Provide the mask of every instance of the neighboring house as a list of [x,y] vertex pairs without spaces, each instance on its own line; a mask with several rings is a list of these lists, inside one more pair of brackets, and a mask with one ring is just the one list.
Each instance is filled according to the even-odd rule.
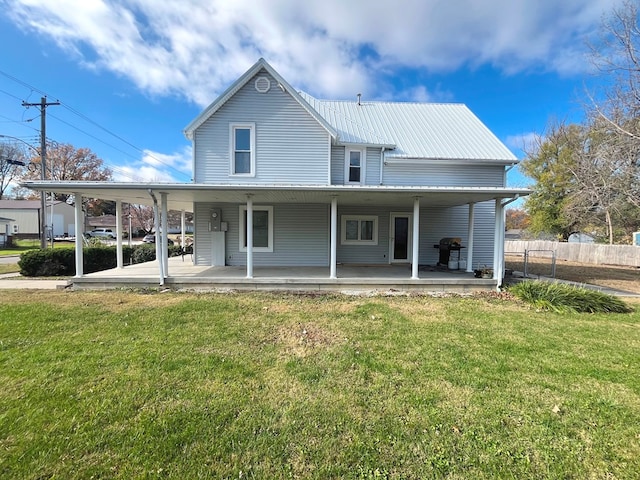
[[8,218],[0,217],[0,246],[4,247],[11,244],[10,239],[12,237],[11,230],[11,223],[15,220]]
[[436,265],[439,260],[439,242],[444,236],[460,239],[469,272],[478,265],[493,265],[500,284],[503,269],[504,206],[530,190],[506,188],[506,169],[517,163],[517,159],[464,104],[442,104],[320,100],[294,89],[262,58],[187,126],[184,133],[193,143],[193,183],[169,184],[148,184],[93,182],[26,182],[24,186],[112,200],[122,202],[155,204],[161,223],[166,222],[166,209],[194,211],[195,264],[218,266],[246,266],[247,277],[253,278],[253,266],[328,266],[328,278],[336,278],[337,263],[375,265],[408,263],[411,278],[419,278],[419,265]]
[[[11,235],[15,238],[40,238],[41,200],[0,200],[0,216],[5,216],[13,219],[11,226]],[[46,236],[50,236],[52,227],[54,236],[62,236],[67,235],[71,236],[75,235],[74,207],[60,201],[47,201],[45,211]]]

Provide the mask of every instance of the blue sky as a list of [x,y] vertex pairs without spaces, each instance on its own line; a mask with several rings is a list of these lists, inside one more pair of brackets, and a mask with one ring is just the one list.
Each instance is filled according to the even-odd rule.
[[[43,95],[62,104],[47,109],[47,137],[58,142],[91,149],[111,168],[117,181],[190,181],[191,144],[182,133],[185,126],[260,57],[264,57],[290,84],[319,98],[355,99],[358,92],[366,99],[464,103],[520,158],[522,145],[533,135],[543,133],[549,119],[580,120],[585,89],[592,81],[585,42],[595,35],[603,17],[619,2],[612,0],[349,0],[162,0],[0,0],[0,43],[0,133],[37,145],[40,125],[38,109],[22,107],[21,102],[37,103]],[[515,170],[508,175],[510,186],[525,186],[529,181]]]

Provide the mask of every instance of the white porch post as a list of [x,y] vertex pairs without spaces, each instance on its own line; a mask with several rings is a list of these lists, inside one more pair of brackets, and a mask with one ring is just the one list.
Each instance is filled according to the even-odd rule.
[[122,240],[122,200],[116,200],[116,246],[117,268],[122,269],[124,265],[123,261]]
[[184,251],[185,246],[185,242],[186,218],[186,214],[185,209],[181,210],[181,247]]
[[501,230],[503,229],[503,207],[501,199],[495,199],[495,219],[494,242],[493,276],[493,279],[497,280],[497,286],[499,287],[502,281],[501,264],[502,266],[501,256],[503,256],[504,249],[504,245],[502,241],[503,237]]
[[419,268],[419,225],[420,203],[420,198],[416,197],[414,200],[413,211],[413,228],[412,251],[412,279],[419,279],[419,274],[418,276]]
[[162,260],[161,247],[160,224],[159,210],[157,201],[155,195],[154,197],[152,193],[153,202],[154,200],[153,209],[154,221],[155,239],[156,259],[159,267],[160,283],[161,286],[164,285],[165,276],[164,271],[164,264]]
[[337,197],[333,196],[331,200],[330,225],[330,279],[337,279]]
[[248,195],[247,198],[246,210],[247,216],[246,224],[245,228],[247,241],[247,253],[246,258],[247,278],[252,280],[253,276],[253,203],[251,195]]
[[82,207],[82,196],[79,192],[74,193],[75,205],[74,217],[75,225],[75,264],[76,272],[75,277],[79,278],[83,276],[83,251],[84,229],[84,217]]
[[473,272],[473,264],[472,266],[473,259],[474,237],[474,232],[475,210],[474,212],[475,203],[469,203],[468,218],[468,235],[467,258],[467,267],[466,272]]
[[168,205],[167,198],[168,194],[164,192],[160,192],[161,202],[161,219],[162,249],[161,247],[162,254],[163,270],[164,278],[168,278]]

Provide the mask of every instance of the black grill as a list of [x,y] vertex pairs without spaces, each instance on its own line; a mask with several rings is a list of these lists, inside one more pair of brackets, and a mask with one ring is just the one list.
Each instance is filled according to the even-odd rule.
[[440,240],[439,244],[433,246],[439,249],[439,257],[438,266],[443,265],[448,266],[452,250],[453,251],[458,252],[458,261],[459,259],[459,253],[462,248],[461,243],[461,239],[458,237],[445,237]]

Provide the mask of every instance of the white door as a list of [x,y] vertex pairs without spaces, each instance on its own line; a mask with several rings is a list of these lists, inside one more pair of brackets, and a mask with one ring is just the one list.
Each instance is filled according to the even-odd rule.
[[390,261],[393,263],[407,263],[411,262],[412,244],[412,214],[392,213],[390,220]]

